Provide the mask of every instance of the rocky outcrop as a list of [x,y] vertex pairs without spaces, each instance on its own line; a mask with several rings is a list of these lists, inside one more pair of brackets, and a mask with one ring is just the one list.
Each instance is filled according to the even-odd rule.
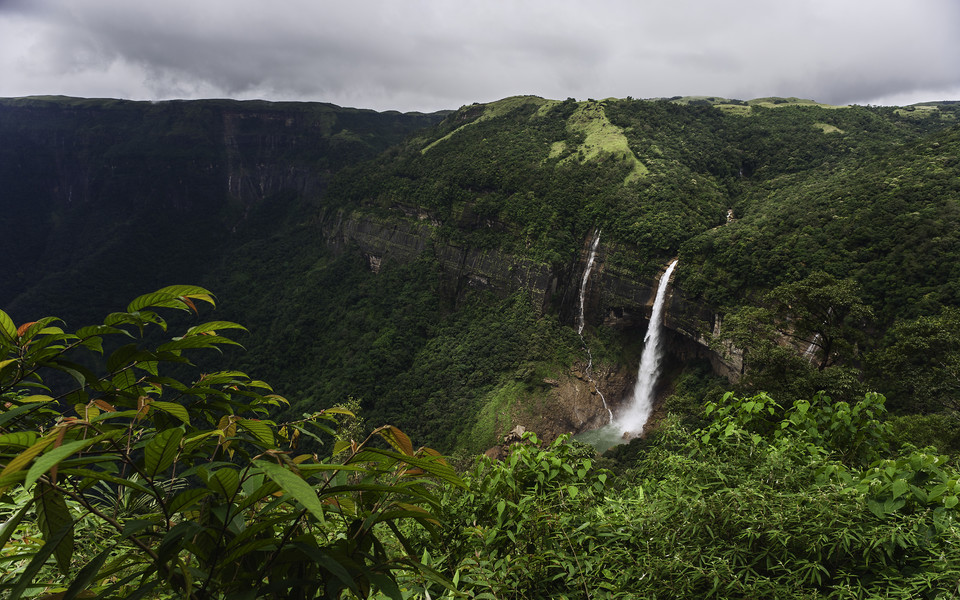
[[444,241],[436,236],[437,223],[428,214],[418,214],[414,217],[397,217],[386,219],[355,213],[339,212],[321,217],[321,231],[327,245],[339,253],[354,247],[364,254],[372,264],[380,265],[383,261],[410,262],[427,250],[439,264],[445,290],[450,295],[458,299],[467,288],[486,289],[504,298],[518,289],[527,289],[538,307],[545,308],[550,297],[557,289],[558,279],[549,265],[526,258],[495,251],[472,248]]

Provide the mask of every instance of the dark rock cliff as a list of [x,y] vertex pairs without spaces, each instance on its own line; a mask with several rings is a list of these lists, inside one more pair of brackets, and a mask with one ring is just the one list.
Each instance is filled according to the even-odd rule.
[[[365,255],[372,270],[377,271],[383,260],[409,262],[427,251],[438,261],[447,291],[457,297],[466,286],[486,289],[502,297],[518,289],[527,289],[538,306],[545,311],[553,302],[564,321],[573,324],[578,310],[580,284],[586,264],[588,239],[583,252],[568,264],[559,267],[500,252],[474,249],[446,243],[436,235],[436,223],[426,214],[407,217],[383,218],[341,211],[321,217],[321,230],[327,245],[339,252],[354,248]],[[635,328],[642,331],[649,320],[656,289],[662,270],[651,277],[638,276],[625,268],[607,267],[617,254],[629,254],[632,249],[622,244],[607,244],[600,242],[596,262],[587,285],[585,303],[586,322],[595,326],[602,323],[620,329]],[[715,372],[732,380],[740,376],[740,361],[722,357],[709,346],[708,334],[718,330],[718,315],[708,307],[686,298],[682,289],[670,288],[664,324],[672,334],[668,336],[668,351],[683,361],[701,357],[709,360]]]
[[[317,201],[334,171],[372,157],[416,131],[439,122],[443,116],[348,109],[321,103],[276,103],[220,100],[149,102],[53,97],[0,99],[0,211],[6,224],[0,244],[5,260],[0,269],[0,305],[11,310],[36,299],[17,301],[19,294],[37,285],[49,287],[50,310],[61,310],[54,287],[84,285],[79,274],[117,270],[116,254],[122,254],[130,283],[115,292],[124,296],[155,284],[141,272],[154,272],[165,281],[191,279],[203,275],[197,256],[210,256],[239,226],[264,227],[282,220],[300,204]],[[55,278],[58,283],[42,284],[46,278]]]

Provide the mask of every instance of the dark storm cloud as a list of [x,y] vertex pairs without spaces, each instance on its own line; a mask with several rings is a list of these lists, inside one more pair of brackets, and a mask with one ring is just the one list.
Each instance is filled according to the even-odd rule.
[[960,97],[960,5],[952,0],[921,0],[908,4],[886,0],[833,2],[815,0],[780,3],[749,0],[709,3],[681,0],[658,4],[611,0],[588,2],[529,0],[466,3],[440,0],[362,1],[350,4],[296,0],[268,5],[248,0],[169,0],[147,3],[118,0],[32,0],[0,3],[0,95],[61,94],[153,98],[221,96],[319,100],[380,109],[431,110],[526,93],[556,98],[574,97],[712,95],[745,98],[771,95],[802,96],[833,103],[864,102],[928,93],[936,96],[910,100]]

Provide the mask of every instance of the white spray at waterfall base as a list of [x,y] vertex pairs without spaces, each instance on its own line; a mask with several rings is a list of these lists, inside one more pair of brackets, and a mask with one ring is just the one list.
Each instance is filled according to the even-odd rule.
[[653,410],[654,393],[662,361],[661,336],[663,328],[663,309],[670,278],[678,261],[674,260],[668,267],[660,279],[644,343],[637,379],[632,396],[628,401],[624,411],[620,414],[615,423],[621,434],[633,437],[641,435],[644,427]]

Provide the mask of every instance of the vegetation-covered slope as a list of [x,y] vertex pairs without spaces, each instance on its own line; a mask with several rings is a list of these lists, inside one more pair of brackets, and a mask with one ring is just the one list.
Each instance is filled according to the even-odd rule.
[[[629,373],[636,358],[638,330],[609,328],[603,319],[626,310],[642,313],[642,300],[624,300],[604,285],[615,275],[620,286],[647,287],[670,257],[681,256],[674,287],[703,314],[733,315],[717,340],[735,338],[762,382],[795,399],[825,386],[842,395],[876,389],[896,394],[895,407],[923,406],[884,371],[897,361],[884,350],[908,343],[885,332],[909,332],[913,318],[934,318],[957,301],[953,272],[956,223],[956,107],[827,107],[804,101],[772,99],[748,103],[718,99],[562,101],[517,97],[440,116],[383,114],[310,104],[281,105],[219,101],[151,104],[57,99],[7,100],[3,106],[4,179],[11,182],[4,200],[21,235],[3,236],[13,258],[3,269],[4,306],[16,317],[94,309],[103,297],[179,280],[194,280],[220,292],[226,316],[250,325],[249,353],[235,359],[297,397],[293,411],[331,405],[355,397],[376,420],[392,420],[445,450],[461,444],[478,450],[518,419],[518,411],[552,397],[584,353],[568,326],[576,308],[583,249],[598,228],[604,232],[587,335],[604,373]],[[814,365],[799,356],[820,330],[793,331],[794,317],[781,310],[777,327],[757,328],[749,310],[791,306],[783,290],[820,273],[844,283],[873,318],[842,323],[836,342]],[[377,237],[396,252],[373,252],[344,230]],[[524,268],[541,274],[537,290],[512,288]],[[471,255],[498,265],[488,273],[468,270]],[[803,333],[804,341],[784,349],[783,336]],[[937,373],[935,358],[914,368]]]

